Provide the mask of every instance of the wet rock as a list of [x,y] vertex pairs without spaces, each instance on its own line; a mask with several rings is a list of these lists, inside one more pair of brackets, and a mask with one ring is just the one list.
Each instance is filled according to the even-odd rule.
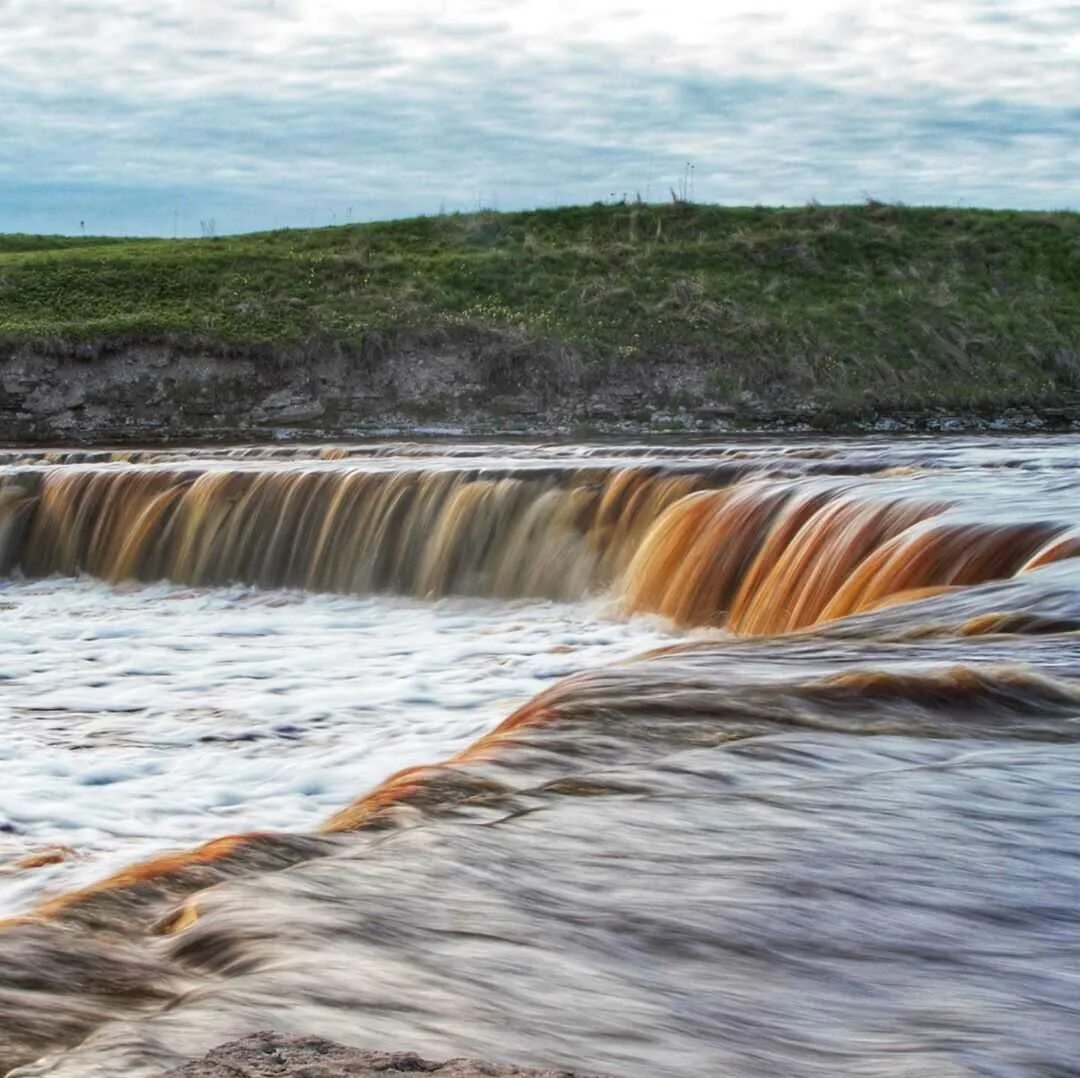
[[322,1038],[289,1036],[267,1032],[261,1032],[213,1049],[201,1060],[190,1062],[169,1072],[164,1078],[347,1078],[391,1078],[395,1076],[429,1074],[441,1078],[601,1078],[582,1072],[546,1069],[528,1069],[462,1058],[441,1062],[427,1060],[413,1053],[366,1051],[347,1047]]

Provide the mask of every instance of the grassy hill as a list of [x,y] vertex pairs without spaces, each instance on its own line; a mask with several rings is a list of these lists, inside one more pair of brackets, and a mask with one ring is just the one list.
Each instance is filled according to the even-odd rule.
[[1080,215],[911,208],[872,203],[856,206],[767,209],[687,205],[599,205],[516,213],[481,213],[197,240],[116,240],[0,235],[0,345],[79,350],[83,355],[140,342],[167,342],[175,346],[277,352],[296,361],[329,344],[358,346],[371,334],[506,334],[520,344],[535,342],[538,361],[556,345],[570,347],[587,363],[663,364],[675,358],[707,366],[710,393],[719,398],[810,398],[837,409],[954,407],[1049,406],[1080,395]]

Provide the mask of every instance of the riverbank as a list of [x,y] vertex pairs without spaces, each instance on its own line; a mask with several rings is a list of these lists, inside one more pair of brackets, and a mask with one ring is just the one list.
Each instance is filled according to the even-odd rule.
[[10,442],[85,442],[415,434],[433,430],[475,435],[714,433],[736,430],[888,431],[1069,429],[1080,421],[1080,216],[1067,214],[912,209],[871,203],[864,206],[748,209],[684,205],[600,205],[523,213],[462,215],[203,240],[119,240],[0,236],[0,437]]
[[166,346],[124,346],[88,361],[61,350],[50,355],[25,347],[0,360],[0,440],[9,444],[132,444],[244,440],[330,440],[354,437],[424,435],[566,437],[773,432],[876,433],[1064,431],[1080,427],[1080,406],[1067,401],[978,406],[844,409],[810,399],[783,405],[751,395],[734,401],[708,394],[706,367],[688,360],[610,365],[602,370],[566,363],[555,384],[547,361],[523,359],[515,382],[491,379],[491,365],[506,355],[495,339],[472,335],[423,340],[412,336],[369,355],[339,349],[297,360],[241,350],[231,355]]

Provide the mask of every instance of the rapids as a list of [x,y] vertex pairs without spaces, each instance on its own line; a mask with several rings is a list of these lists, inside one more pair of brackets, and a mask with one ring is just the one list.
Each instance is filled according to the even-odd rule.
[[0,798],[0,982],[0,1065],[20,1075],[155,1075],[223,1040],[260,1028],[325,1035],[350,1044],[649,1075],[1072,1074],[1080,1054],[1080,561],[1080,448],[1068,437],[647,445],[397,444],[0,452],[0,585],[5,781]]
[[[450,755],[464,748],[554,679],[674,638],[657,622],[604,618],[603,604],[448,599],[432,603],[389,597],[317,596],[246,588],[194,589],[163,585],[118,588],[52,577],[0,584],[0,639],[6,680],[0,682],[0,702],[6,734],[0,753],[6,781],[0,794],[0,916],[24,910],[36,900],[97,879],[155,853],[234,830],[312,828],[362,790],[401,767]],[[4,871],[4,866],[52,853],[60,858],[31,872]]]

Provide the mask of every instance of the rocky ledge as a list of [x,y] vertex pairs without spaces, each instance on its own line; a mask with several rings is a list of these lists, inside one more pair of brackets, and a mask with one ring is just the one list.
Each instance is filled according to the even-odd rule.
[[182,347],[162,344],[93,346],[61,342],[50,348],[0,344],[0,443],[62,445],[284,439],[319,441],[356,437],[434,434],[488,436],[503,434],[549,437],[564,435],[722,434],[741,431],[881,433],[1080,430],[1080,399],[1001,406],[988,412],[931,406],[910,411],[884,410],[867,402],[839,409],[826,395],[815,398],[788,386],[764,386],[730,396],[713,385],[716,366],[698,356],[674,354],[658,359],[591,360],[571,349],[521,340],[507,334],[445,334],[370,340],[361,348],[300,351]]
[[428,1061],[413,1053],[376,1052],[351,1048],[317,1037],[300,1037],[261,1032],[213,1049],[201,1060],[190,1062],[169,1072],[166,1078],[392,1078],[399,1075],[434,1075],[438,1078],[602,1078],[598,1075],[561,1070],[521,1068],[462,1058],[441,1062]]

